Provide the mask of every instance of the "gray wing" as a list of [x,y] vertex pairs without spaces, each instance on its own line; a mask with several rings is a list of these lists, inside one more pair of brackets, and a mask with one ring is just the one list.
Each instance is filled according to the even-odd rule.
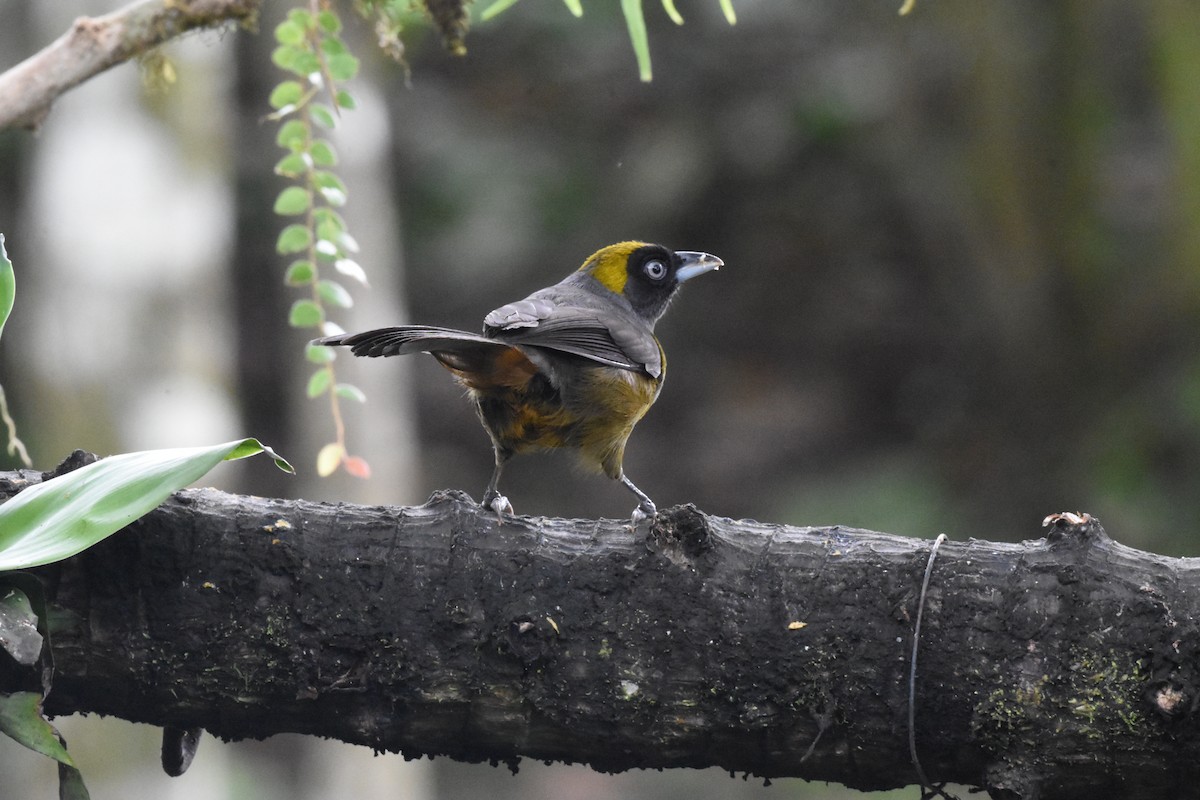
[[658,343],[650,329],[633,316],[598,308],[589,308],[567,303],[537,293],[529,298],[503,306],[488,314],[485,320],[485,331],[488,337],[511,344],[536,346],[569,353],[601,363],[633,371],[643,371],[655,378],[662,373],[661,354]]
[[485,327],[507,330],[524,327],[534,327],[553,313],[555,305],[552,301],[533,296],[527,299],[508,304],[492,311],[485,318]]

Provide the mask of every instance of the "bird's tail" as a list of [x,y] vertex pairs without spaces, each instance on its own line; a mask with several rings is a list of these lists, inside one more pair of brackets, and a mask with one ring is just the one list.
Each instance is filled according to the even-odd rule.
[[402,355],[427,351],[458,377],[463,384],[472,389],[484,390],[498,386],[516,387],[524,385],[539,371],[522,350],[479,334],[441,327],[415,325],[384,328],[359,333],[338,335],[313,340],[312,344],[328,346],[349,346],[353,355],[371,357]]
[[489,349],[506,346],[481,335],[442,327],[412,325],[377,329],[359,333],[338,335],[313,340],[311,344],[329,346],[349,346],[354,355],[371,357],[403,355],[416,352],[469,351],[485,348]]

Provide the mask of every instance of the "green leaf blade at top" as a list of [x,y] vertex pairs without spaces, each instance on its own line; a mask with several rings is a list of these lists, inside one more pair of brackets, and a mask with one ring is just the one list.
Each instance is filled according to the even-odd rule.
[[481,12],[481,20],[486,21],[496,16],[516,4],[517,0],[497,0]]
[[640,78],[644,82],[650,82],[652,78],[652,73],[647,32],[641,0],[621,0],[621,8],[626,20],[632,45],[638,65]]

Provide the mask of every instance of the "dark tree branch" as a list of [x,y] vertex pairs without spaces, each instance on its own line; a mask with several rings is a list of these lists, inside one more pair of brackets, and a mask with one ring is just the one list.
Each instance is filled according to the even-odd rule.
[[214,26],[233,21],[247,25],[255,16],[261,0],[142,0],[100,18],[79,17],[64,35],[28,59],[0,74],[0,130],[16,127],[37,128],[59,95],[115,65],[142,54],[173,38],[192,30]]
[[[795,528],[710,517],[690,507],[673,508],[637,532],[621,522],[520,518],[500,524],[461,493],[439,493],[422,508],[386,508],[292,502],[193,490],[180,493],[146,518],[92,550],[44,572],[66,625],[53,639],[57,672],[47,708],[53,713],[96,712],[184,730],[200,726],[227,740],[293,731],[328,736],[386,751],[514,762],[520,757],[588,763],[599,769],[718,766],[763,776],[798,776],[872,790],[914,783],[907,724],[911,636],[931,543],[847,528]],[[1094,521],[1062,519],[1050,526],[1048,538],[1018,544],[946,541],[937,553],[925,602],[915,709],[917,751],[928,779],[982,786],[1005,798],[1191,797],[1199,780],[1200,561],[1163,558],[1115,544]],[[0,479],[0,499],[18,488]]]

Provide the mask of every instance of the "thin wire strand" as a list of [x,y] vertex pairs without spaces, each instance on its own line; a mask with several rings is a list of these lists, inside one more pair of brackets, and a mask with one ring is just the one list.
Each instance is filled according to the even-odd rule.
[[923,790],[932,787],[921,765],[917,754],[915,734],[915,691],[918,657],[918,652],[924,607],[932,570],[940,544],[945,540],[946,536],[943,532],[934,540],[925,570],[919,600],[913,638],[910,664],[908,710],[908,735],[911,760]]

